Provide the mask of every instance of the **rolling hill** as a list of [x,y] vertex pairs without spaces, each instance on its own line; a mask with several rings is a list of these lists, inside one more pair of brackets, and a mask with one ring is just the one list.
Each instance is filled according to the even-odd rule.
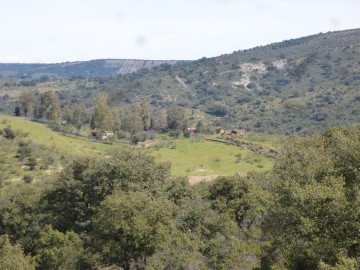
[[140,71],[138,70],[152,68],[161,65],[172,65],[185,61],[169,60],[170,61],[162,60],[143,60],[121,59],[101,59],[97,60],[70,62],[51,64],[28,64],[18,63],[14,64],[6,63],[0,63],[0,77],[5,78],[39,78],[42,76],[47,76],[53,78],[91,77],[99,77],[106,76],[104,77],[115,76],[121,74],[125,74]]
[[[96,68],[96,63],[105,63],[110,60],[93,60],[94,69],[100,77],[94,78],[84,73],[85,78],[74,78],[67,80],[55,80],[48,84],[33,80],[25,79],[16,80],[2,79],[1,95],[8,98],[1,102],[3,107],[11,103],[8,97],[16,97],[16,93],[30,87],[40,91],[50,88],[56,90],[63,104],[70,102],[83,102],[90,107],[95,94],[101,91],[109,92],[113,106],[135,103],[147,99],[153,108],[180,106],[189,109],[193,123],[201,119],[207,124],[231,128],[242,128],[257,132],[289,135],[294,133],[304,135],[322,131],[328,128],[347,125],[359,122],[360,108],[360,29],[349,30],[316,34],[311,36],[280,42],[210,58],[203,58],[196,61],[183,62],[179,65],[164,64],[148,69],[142,69],[135,73],[120,74],[114,77],[107,77],[101,70]],[[15,72],[21,72],[13,66]]]
[[356,29],[315,35],[272,44],[243,51],[239,51],[213,58],[205,58],[189,63],[160,70],[153,70],[146,74],[139,73],[132,76],[120,76],[107,82],[106,88],[113,96],[114,102],[135,102],[144,98],[155,106],[167,106],[175,104],[204,112],[211,123],[218,126],[242,127],[259,132],[282,133],[290,134],[295,133],[308,134],[336,126],[358,122],[360,113],[360,29]]

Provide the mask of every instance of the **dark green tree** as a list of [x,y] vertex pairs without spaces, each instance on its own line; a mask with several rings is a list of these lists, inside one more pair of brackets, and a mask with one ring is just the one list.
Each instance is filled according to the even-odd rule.
[[112,113],[111,109],[109,105],[109,98],[107,93],[101,92],[95,98],[93,108],[94,106],[94,112],[91,119],[91,128],[96,128],[102,130],[108,130],[112,128]]
[[21,109],[23,112],[25,116],[26,116],[33,111],[35,102],[35,95],[34,91],[30,90],[24,90],[20,95],[19,100]]
[[167,163],[156,163],[153,157],[147,156],[144,151],[126,150],[119,152],[114,152],[106,159],[82,158],[78,158],[62,171],[52,189],[47,192],[44,197],[48,212],[52,219],[52,223],[55,228],[63,232],[68,230],[72,230],[76,232],[87,231],[91,230],[91,218],[96,213],[101,202],[116,189],[127,191],[137,191],[148,190],[156,193],[162,186],[166,179],[170,177],[170,165]]
[[35,268],[35,264],[33,259],[29,256],[24,255],[24,253],[20,246],[12,245],[9,240],[7,236],[0,236],[0,270],[20,270],[18,269],[27,270],[34,270]]
[[77,129],[78,133],[80,132],[81,127],[88,123],[89,121],[89,117],[84,104],[80,103],[75,103],[77,104],[69,104],[65,106],[64,111],[64,120],[68,123],[72,125]]
[[276,196],[276,202],[269,213],[265,223],[265,231],[274,238],[273,251],[281,254],[287,268],[294,269],[318,269],[321,262],[330,266],[334,266],[339,263],[339,258],[360,258],[360,230],[357,224],[359,220],[360,212],[358,206],[360,202],[359,194],[360,148],[360,128],[358,127],[331,130],[322,135],[315,135],[304,139],[294,140],[287,144],[282,154],[278,160],[271,174],[272,188]]
[[188,123],[189,119],[188,112],[184,109],[180,107],[173,107],[169,109],[168,108],[167,116],[167,120],[168,128],[171,130],[179,130],[183,131],[187,129],[188,127]]
[[48,121],[55,122],[59,120],[61,115],[61,111],[59,102],[55,92],[50,90],[50,91],[45,92],[40,95],[40,103],[39,107],[37,111],[38,117]]
[[107,264],[117,264],[129,270],[132,265],[139,269],[145,268],[147,259],[162,247],[163,243],[170,237],[174,228],[173,215],[173,206],[171,202],[165,199],[157,198],[152,198],[147,192],[120,192],[107,197],[101,206],[99,212],[95,218],[95,225],[94,236],[95,246],[99,248],[103,262]]
[[62,233],[58,231],[53,229],[50,225],[46,225],[40,233],[39,243],[37,249],[35,258],[37,263],[37,269],[68,269],[70,270],[74,269],[78,269],[84,252],[83,249],[83,245],[82,241],[78,235],[74,232],[70,232]]

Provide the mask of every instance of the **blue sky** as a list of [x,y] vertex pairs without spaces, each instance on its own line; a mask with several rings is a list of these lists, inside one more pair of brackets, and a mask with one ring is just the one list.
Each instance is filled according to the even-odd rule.
[[134,59],[195,59],[216,56],[233,51],[323,32],[360,27],[360,0],[304,0],[300,1],[282,0],[114,0],[0,0],[0,35],[1,39],[0,62],[59,62],[105,58]]

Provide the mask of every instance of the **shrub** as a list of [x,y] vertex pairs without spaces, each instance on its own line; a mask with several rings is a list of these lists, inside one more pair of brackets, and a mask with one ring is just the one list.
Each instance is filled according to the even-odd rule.
[[15,134],[13,130],[11,128],[7,127],[8,128],[4,128],[5,136],[7,139],[13,139],[15,138]]
[[34,170],[37,163],[36,158],[32,157],[29,157],[28,162],[28,164],[30,168],[30,170]]
[[24,183],[30,184],[33,180],[33,176],[29,174],[25,174],[23,177],[23,180],[26,182]]

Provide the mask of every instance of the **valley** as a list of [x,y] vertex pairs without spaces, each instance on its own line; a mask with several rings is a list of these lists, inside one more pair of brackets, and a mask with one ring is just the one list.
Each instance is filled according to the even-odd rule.
[[360,188],[360,28],[312,35],[194,61],[174,60],[167,61],[104,59],[53,64],[0,64],[0,269],[18,270],[72,269],[127,270],[181,269],[308,270],[357,270],[360,266],[359,192]]

